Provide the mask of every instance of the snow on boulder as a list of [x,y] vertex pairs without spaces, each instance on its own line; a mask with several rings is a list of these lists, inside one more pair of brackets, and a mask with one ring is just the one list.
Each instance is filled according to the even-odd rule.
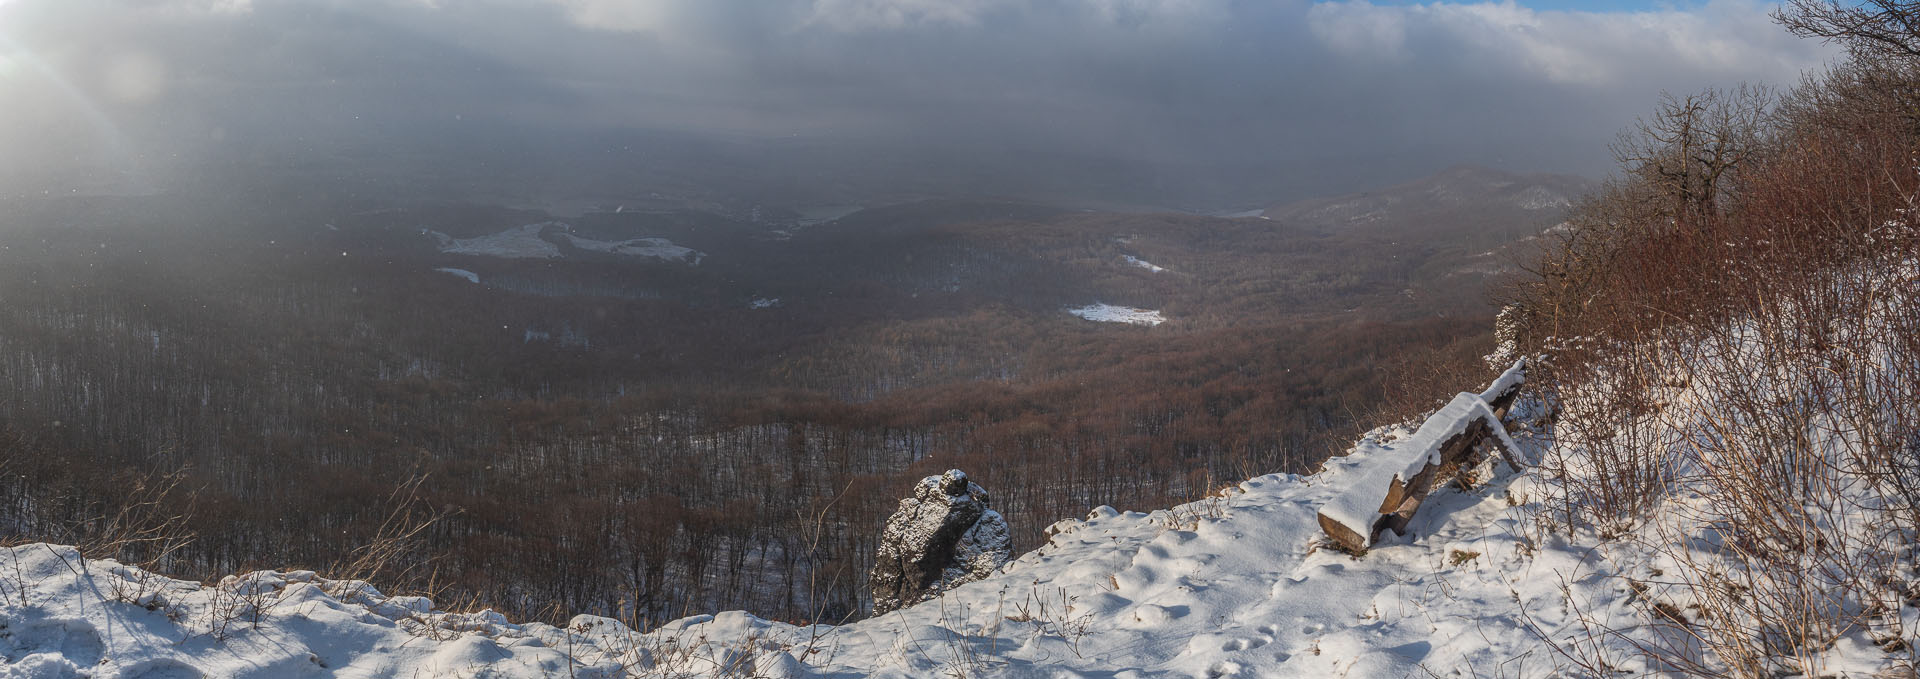
[[903,499],[885,526],[870,579],[875,616],[931,599],[956,586],[990,576],[1011,559],[1010,531],[1004,517],[988,507],[990,497],[982,487],[969,481],[964,471],[950,470],[943,474],[923,478],[915,487],[913,496]]
[[1493,352],[1484,357],[1485,362],[1494,370],[1518,360],[1519,356],[1518,344],[1525,320],[1525,311],[1518,305],[1509,304],[1504,306],[1496,315],[1494,329],[1496,347]]

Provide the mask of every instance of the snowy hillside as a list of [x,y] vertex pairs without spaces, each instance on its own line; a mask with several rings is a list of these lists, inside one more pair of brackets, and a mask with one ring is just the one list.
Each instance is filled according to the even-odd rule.
[[514,625],[489,614],[433,614],[424,599],[383,597],[363,586],[319,580],[309,573],[260,573],[212,587],[168,581],[137,584],[144,575],[108,562],[86,561],[67,548],[29,545],[0,554],[0,571],[22,574],[29,587],[9,586],[1,612],[8,630],[0,676],[72,677],[83,671],[130,678],[323,676],[518,677],[567,676],[612,677],[659,662],[707,677],[717,665],[752,666],[762,676],[922,677],[945,673],[1054,677],[1405,676],[1427,668],[1486,667],[1514,659],[1542,669],[1550,664],[1518,616],[1511,587],[1552,622],[1560,620],[1556,573],[1579,570],[1585,549],[1559,544],[1524,557],[1525,517],[1505,501],[1505,488],[1450,498],[1419,526],[1420,539],[1377,549],[1362,560],[1320,546],[1313,508],[1329,499],[1322,479],[1267,475],[1247,481],[1219,497],[1148,514],[1098,509],[1085,521],[1062,521],[1050,544],[1013,562],[1001,575],[961,587],[947,598],[838,628],[796,628],[735,613],[689,618],[640,637],[608,619],[581,617],[567,631],[540,624]]
[[[31,544],[0,551],[0,677],[157,679],[185,677],[866,677],[1545,677],[1587,673],[1596,667],[1636,677],[1685,660],[1716,667],[1704,654],[1713,626],[1748,614],[1701,597],[1700,578],[1755,577],[1738,563],[1756,544],[1737,541],[1709,487],[1711,471],[1679,476],[1644,522],[1599,531],[1556,523],[1570,503],[1591,499],[1573,490],[1580,479],[1615,484],[1586,454],[1602,444],[1555,433],[1586,429],[1572,393],[1557,417],[1539,400],[1523,399],[1506,418],[1523,472],[1498,467],[1473,490],[1440,489],[1428,496],[1403,537],[1388,533],[1362,556],[1339,551],[1321,532],[1315,512],[1343,505],[1348,490],[1375,475],[1378,452],[1464,417],[1444,407],[1431,419],[1378,428],[1315,476],[1265,475],[1217,490],[1198,501],[1145,514],[1099,507],[1084,520],[1064,520],[1049,528],[1050,541],[985,579],[960,586],[932,601],[845,626],[795,627],[736,612],[689,617],[641,635],[605,617],[577,616],[567,628],[513,623],[491,612],[443,613],[422,597],[386,597],[364,583],[325,580],[309,572],[257,572],[210,586],[169,580],[57,546]],[[1868,676],[1909,658],[1907,631],[1920,628],[1920,618],[1893,585],[1888,601],[1860,600],[1810,570],[1788,577],[1820,594],[1815,611],[1859,611],[1862,624],[1832,628],[1818,645],[1812,631],[1774,629],[1766,611],[1791,602],[1757,597],[1756,639],[1774,639],[1768,666],[1802,666],[1830,676]],[[1623,433],[1651,446],[1689,446],[1684,433],[1712,423],[1711,403],[1718,368],[1749,365],[1746,356],[1702,356],[1690,378],[1673,381],[1650,428]],[[1871,496],[1857,487],[1823,515],[1831,525],[1872,526]]]

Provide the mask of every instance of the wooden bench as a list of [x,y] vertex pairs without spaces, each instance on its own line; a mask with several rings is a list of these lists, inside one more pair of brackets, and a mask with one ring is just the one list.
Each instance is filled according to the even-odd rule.
[[1324,532],[1345,550],[1358,554],[1366,551],[1386,529],[1402,534],[1422,503],[1433,490],[1451,481],[1467,488],[1472,480],[1465,473],[1480,466],[1490,451],[1497,451],[1509,469],[1519,469],[1512,440],[1507,435],[1505,420],[1524,384],[1525,360],[1517,362],[1482,393],[1462,393],[1428,418],[1410,438],[1384,443],[1364,441],[1346,458],[1348,472],[1341,480],[1348,486],[1319,509],[1318,520]]

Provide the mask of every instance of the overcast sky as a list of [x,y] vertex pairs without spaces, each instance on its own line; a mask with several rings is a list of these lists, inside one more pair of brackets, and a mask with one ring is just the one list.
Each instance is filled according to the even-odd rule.
[[70,166],[162,168],[245,148],[257,162],[297,161],[302,145],[350,143],[404,150],[412,140],[467,124],[594,136],[630,129],[726,140],[735,147],[922,149],[929,157],[966,158],[983,172],[1031,173],[1035,158],[1069,159],[1157,180],[1204,178],[1226,189],[1196,200],[1243,202],[1388,184],[1461,162],[1598,176],[1609,170],[1605,144],[1661,93],[1748,82],[1786,84],[1835,56],[1828,46],[1789,37],[1768,19],[1768,4],[1731,0],[1675,6],[1551,0],[1540,3],[1305,2],[1292,0],[0,0],[0,179],[29,183]]

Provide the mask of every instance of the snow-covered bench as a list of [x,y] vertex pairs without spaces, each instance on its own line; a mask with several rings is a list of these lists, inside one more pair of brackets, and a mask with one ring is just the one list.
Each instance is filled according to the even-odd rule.
[[1349,470],[1340,480],[1347,486],[1319,510],[1318,520],[1325,533],[1343,547],[1357,554],[1365,551],[1386,528],[1401,534],[1426,496],[1436,487],[1455,479],[1483,462],[1488,447],[1496,448],[1509,468],[1518,469],[1514,443],[1507,433],[1503,419],[1517,398],[1525,376],[1525,361],[1517,361],[1483,393],[1461,393],[1427,419],[1411,437],[1389,442],[1364,441],[1345,459]]

